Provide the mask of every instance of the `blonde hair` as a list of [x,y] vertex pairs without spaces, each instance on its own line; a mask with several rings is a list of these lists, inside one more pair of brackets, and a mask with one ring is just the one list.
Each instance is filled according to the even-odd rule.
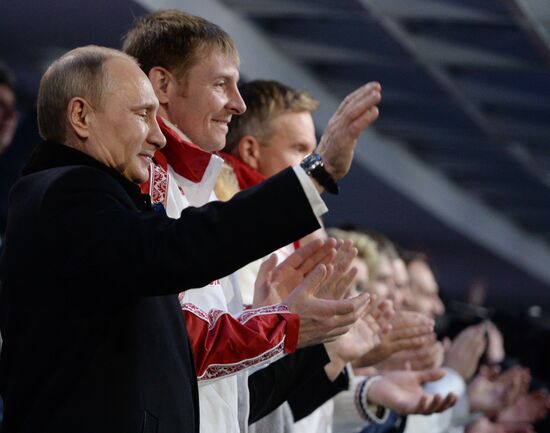
[[62,143],[66,138],[67,124],[66,114],[69,101],[75,97],[81,97],[85,99],[96,109],[101,109],[103,95],[110,82],[110,76],[103,67],[106,61],[115,58],[120,58],[136,63],[135,59],[117,50],[98,46],[90,45],[71,50],[53,62],[42,77],[37,100],[38,122],[40,136],[45,140],[54,140]]
[[123,51],[137,59],[146,74],[154,67],[161,66],[173,72],[179,78],[185,79],[186,74],[197,62],[203,49],[219,48],[225,55],[234,59],[238,65],[239,61],[238,51],[232,39],[221,27],[203,18],[181,11],[173,9],[169,10],[162,10],[137,18],[132,29],[124,36]]
[[227,201],[231,199],[234,195],[240,191],[240,189],[237,177],[232,167],[225,162],[224,162],[221,170],[216,180],[214,191],[217,198],[221,201]]

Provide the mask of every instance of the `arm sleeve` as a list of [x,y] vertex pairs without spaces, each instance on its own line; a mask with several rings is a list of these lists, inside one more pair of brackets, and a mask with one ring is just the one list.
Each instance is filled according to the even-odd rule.
[[[59,267],[59,274],[68,280],[82,280],[84,275],[90,289],[97,291],[116,289],[121,296],[136,295],[160,295],[180,292],[189,288],[201,287],[214,280],[230,274],[246,264],[298,239],[320,227],[317,218],[293,169],[289,168],[256,186],[241,192],[228,202],[213,202],[199,208],[190,207],[185,209],[178,220],[171,219],[162,213],[150,211],[139,212],[128,205],[128,195],[112,177],[93,168],[78,167],[66,172],[52,184],[41,205],[45,225],[41,230]],[[263,224],[243,224],[243,220],[252,216]],[[288,216],[292,214],[292,224],[281,224]],[[60,235],[65,241],[58,247],[55,240]],[[89,254],[90,251],[100,251],[102,254]]]
[[[390,411],[389,415],[383,423],[379,424],[370,424],[364,427],[361,431],[361,433],[401,433],[405,430],[407,423],[407,417],[397,414],[396,412]],[[343,433],[343,431],[335,430],[338,433]],[[416,430],[419,431],[430,431],[428,430]]]
[[319,193],[313,183],[312,179],[306,173],[300,165],[292,167],[294,170],[308,199],[313,210],[316,216],[319,218],[328,211],[327,206],[321,198]]
[[329,380],[324,370],[319,371],[305,383],[301,386],[294,390],[288,400],[293,416],[295,423],[310,414],[327,401],[342,391],[348,389],[349,383],[349,378],[345,368],[334,381]]
[[250,368],[268,362],[273,362],[287,353],[295,352],[298,338],[299,322],[299,316],[289,312],[288,307],[281,305],[276,305],[254,309],[246,310],[236,317],[231,316],[228,312],[216,309],[205,312],[192,303],[183,303],[182,308],[190,341],[193,351],[197,376],[200,383],[206,383],[233,375]]
[[287,400],[293,390],[307,381],[323,368],[330,360],[323,345],[318,345],[298,350],[293,354],[289,355],[273,363],[249,376],[248,383],[250,398],[250,409],[248,423],[251,424],[262,418],[274,410]]
[[[367,400],[367,393],[370,386],[374,381],[378,380],[377,376],[368,377],[360,376],[354,376],[349,368],[350,380],[350,385],[349,389],[337,395],[334,400],[334,419],[333,424],[336,431],[344,433],[350,433],[358,431],[364,426],[372,424],[384,424],[389,416],[390,410],[371,405]],[[380,409],[381,413],[377,414]]]

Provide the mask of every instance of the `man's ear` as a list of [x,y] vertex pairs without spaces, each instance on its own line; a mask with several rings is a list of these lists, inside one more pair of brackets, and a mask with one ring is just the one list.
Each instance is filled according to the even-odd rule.
[[94,110],[86,100],[80,97],[74,97],[69,101],[67,109],[67,118],[69,125],[74,131],[79,138],[88,138],[90,134],[90,126],[91,116]]
[[164,68],[159,66],[155,66],[149,71],[148,76],[149,80],[150,80],[155,93],[161,105],[167,104],[169,101],[169,94],[172,89],[174,77],[168,70]]
[[250,135],[242,136],[235,149],[238,157],[244,162],[253,168],[258,170],[260,165],[260,148],[261,144],[256,140],[256,138]]

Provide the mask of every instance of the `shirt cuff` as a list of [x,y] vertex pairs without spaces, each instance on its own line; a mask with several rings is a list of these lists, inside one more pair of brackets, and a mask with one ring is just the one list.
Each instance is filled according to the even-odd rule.
[[314,213],[318,219],[329,210],[321,197],[311,178],[307,174],[300,165],[292,167],[294,170],[310,204]]
[[367,397],[369,388],[376,382],[383,378],[380,376],[374,376],[368,377],[356,388],[356,406],[358,411],[363,418],[373,424],[384,424],[388,418],[390,412],[388,409],[369,402]]

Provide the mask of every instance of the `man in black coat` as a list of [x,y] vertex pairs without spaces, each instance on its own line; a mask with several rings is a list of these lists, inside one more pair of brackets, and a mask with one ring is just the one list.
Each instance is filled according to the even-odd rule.
[[[49,68],[41,83],[38,104],[40,133],[45,140],[36,150],[21,179],[11,192],[5,250],[0,265],[0,278],[3,284],[0,302],[0,329],[5,340],[0,361],[0,390],[5,403],[4,432],[198,432],[197,391],[193,363],[177,296],[183,287],[200,287],[318,228],[318,222],[300,178],[290,169],[227,202],[186,209],[178,220],[168,219],[161,208],[152,209],[148,197],[141,195],[137,184],[145,180],[151,156],[166,143],[155,120],[159,104],[148,80],[133,60],[115,50],[86,46],[66,54]],[[320,151],[328,173],[338,180],[350,167],[355,140],[344,140],[344,144],[325,145]],[[243,226],[239,223],[245,214],[254,214],[263,224]],[[239,242],[248,246],[229,257],[224,253]],[[292,213],[293,225],[274,224]],[[222,230],[221,221],[234,227],[231,231]],[[359,129],[363,119],[353,119]],[[319,191],[323,188],[317,181],[313,181]]]

